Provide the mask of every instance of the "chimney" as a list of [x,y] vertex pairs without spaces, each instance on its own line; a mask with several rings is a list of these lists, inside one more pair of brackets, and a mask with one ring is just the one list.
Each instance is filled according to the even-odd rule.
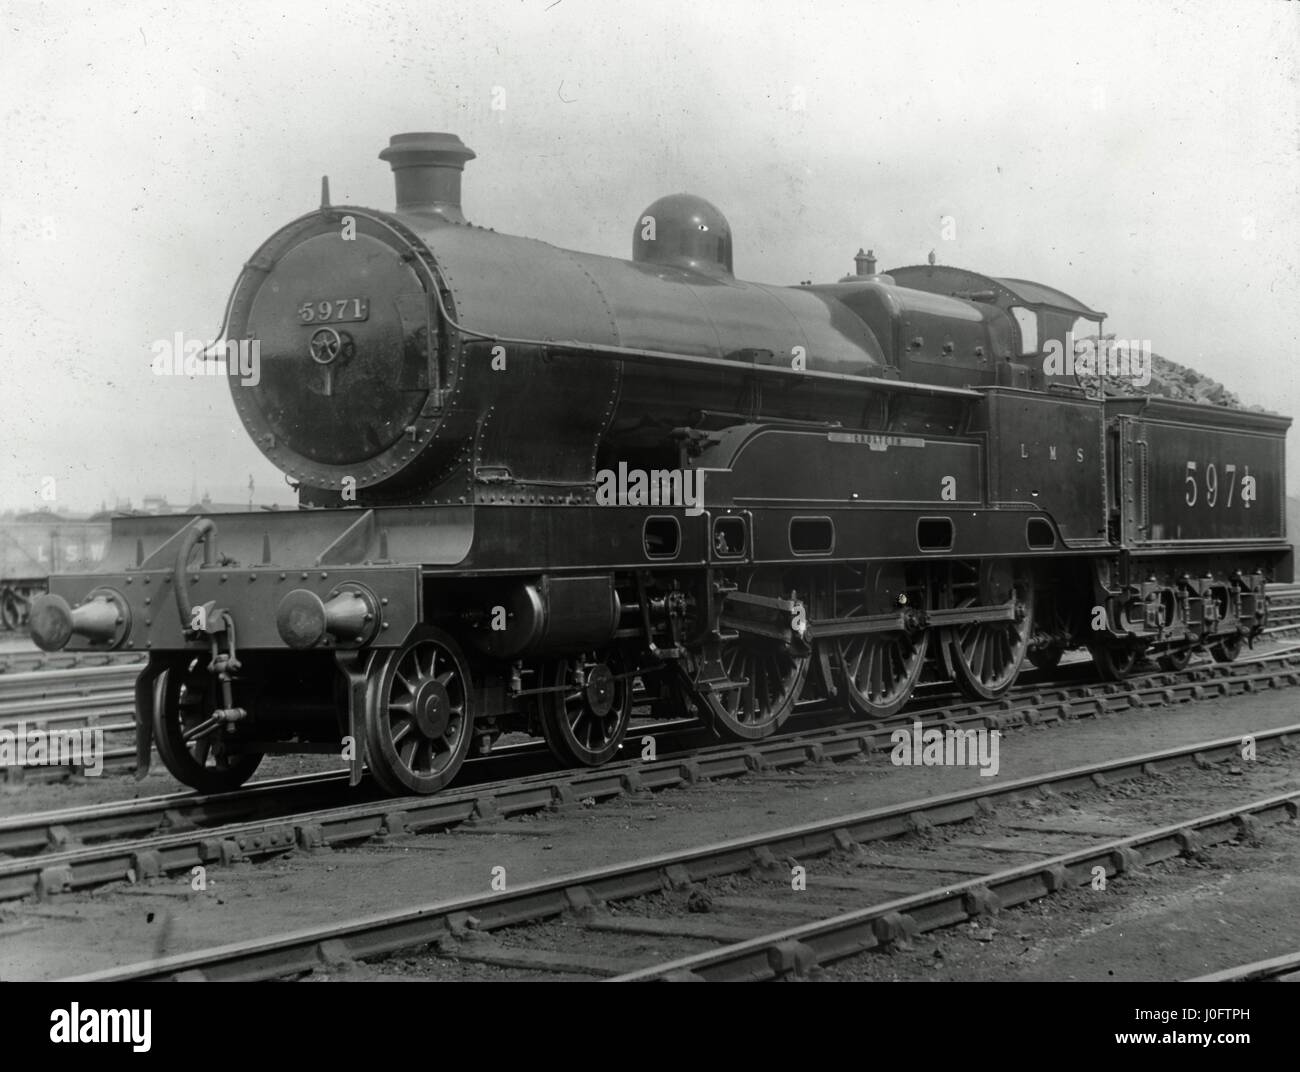
[[454,134],[439,132],[400,133],[391,137],[389,146],[379,153],[380,159],[390,162],[394,175],[397,211],[435,215],[450,222],[466,223],[461,206],[461,180],[464,163],[477,155]]
[[869,276],[876,274],[876,259],[873,251],[864,252],[860,246],[859,252],[855,257],[856,274],[860,276]]

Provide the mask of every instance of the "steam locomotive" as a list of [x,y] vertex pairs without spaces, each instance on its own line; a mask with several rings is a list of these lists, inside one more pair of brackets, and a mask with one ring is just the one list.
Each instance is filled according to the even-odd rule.
[[299,512],[115,518],[106,558],[94,572],[59,573],[31,613],[32,635],[44,649],[144,649],[150,658],[135,687],[141,773],[153,744],[175,777],[204,792],[239,786],[268,752],[342,753],[357,783],[365,766],[390,793],[431,793],[449,784],[468,754],[515,730],[541,734],[562,763],[597,766],[617,755],[637,696],[661,714],[696,716],[722,736],[757,740],[778,731],[801,698],[830,697],[867,719],[896,714],[928,665],[975,698],[996,698],[1012,686],[1025,661],[1051,668],[1068,649],[1087,647],[1103,677],[1120,679],[1145,657],[1176,668],[1202,648],[1227,661],[1266,624],[1265,582],[1292,579],[1284,533],[1284,441],[1289,418],[1150,397],[1111,397],[1045,358],[1078,338],[1102,339],[1104,315],[1051,287],[931,263],[878,273],[869,253],[838,283],[771,287],[734,278],[730,224],[708,201],[682,193],[657,200],[634,220],[631,260],[587,255],[467,223],[460,201],[463,166],[476,155],[453,134],[398,134],[380,154],[395,173],[396,211],[323,204],[274,233],[246,263],[226,307],[222,345],[261,357],[258,376],[230,365],[233,403],[255,444],[298,486]]

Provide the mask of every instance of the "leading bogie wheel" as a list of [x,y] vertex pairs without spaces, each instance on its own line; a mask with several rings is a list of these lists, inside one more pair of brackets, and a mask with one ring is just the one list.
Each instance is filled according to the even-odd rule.
[[464,655],[452,636],[432,626],[419,625],[399,649],[377,653],[368,668],[365,719],[367,760],[371,774],[384,789],[393,794],[430,794],[449,784],[459,771],[471,744],[474,708],[473,686]]
[[240,751],[238,731],[230,734],[228,724],[209,724],[214,711],[221,705],[218,681],[195,660],[189,664],[173,666],[160,674],[154,686],[153,736],[159,755],[169,772],[180,781],[202,793],[217,793],[235,790],[244,784],[261,763],[263,753]]

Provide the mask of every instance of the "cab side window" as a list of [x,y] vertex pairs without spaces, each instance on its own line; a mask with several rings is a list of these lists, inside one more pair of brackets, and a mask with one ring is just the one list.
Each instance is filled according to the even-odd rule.
[[1033,355],[1039,353],[1039,334],[1038,317],[1036,313],[1026,308],[1019,306],[1014,306],[1010,310],[1019,330],[1021,342],[1020,351],[1020,356]]

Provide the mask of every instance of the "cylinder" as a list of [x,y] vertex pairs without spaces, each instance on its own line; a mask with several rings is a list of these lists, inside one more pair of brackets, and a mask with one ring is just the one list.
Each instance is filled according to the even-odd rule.
[[602,648],[611,642],[621,615],[621,605],[610,575],[576,577],[543,576],[540,580],[515,585],[490,609],[486,621],[472,633],[476,645],[487,654],[500,658],[562,654]]

